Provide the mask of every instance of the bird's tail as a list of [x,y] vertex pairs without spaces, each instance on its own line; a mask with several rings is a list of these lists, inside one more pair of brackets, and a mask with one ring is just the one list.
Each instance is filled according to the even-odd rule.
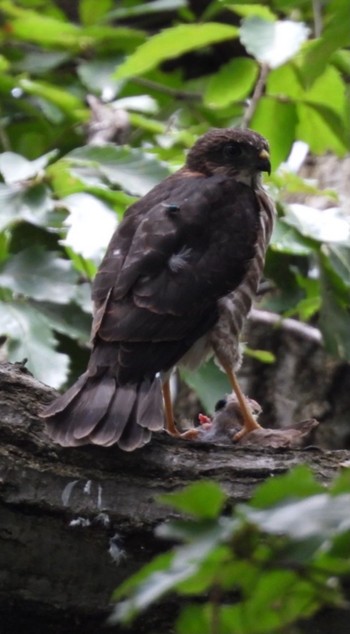
[[147,443],[150,439],[152,431],[158,431],[164,427],[164,418],[161,382],[159,377],[143,380],[136,384],[117,385],[115,378],[106,372],[97,378],[89,376],[88,371],[84,373],[69,390],[59,397],[42,412],[41,417],[46,419],[48,434],[54,441],[63,446],[76,446],[90,443],[99,445],[108,446],[117,443],[122,450],[131,451]]

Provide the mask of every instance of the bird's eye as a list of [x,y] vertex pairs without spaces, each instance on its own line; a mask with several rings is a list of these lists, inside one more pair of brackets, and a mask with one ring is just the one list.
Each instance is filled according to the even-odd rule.
[[223,150],[225,158],[230,159],[236,158],[242,155],[242,148],[240,144],[234,142],[230,142],[225,145]]
[[227,400],[225,399],[221,399],[216,403],[215,408],[215,412],[222,410],[226,406],[227,402]]

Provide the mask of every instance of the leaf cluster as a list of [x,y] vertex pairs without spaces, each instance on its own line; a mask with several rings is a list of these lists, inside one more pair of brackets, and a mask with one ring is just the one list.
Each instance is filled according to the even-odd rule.
[[[89,334],[90,284],[111,233],[129,203],[183,163],[185,150],[210,126],[226,127],[246,123],[270,139],[275,175],[266,183],[278,202],[279,216],[267,262],[267,273],[278,290],[268,307],[321,325],[328,350],[342,358],[350,360],[349,319],[350,258],[349,218],[343,213],[333,192],[334,208],[324,212],[285,201],[290,194],[320,194],[314,184],[297,177],[286,162],[295,141],[303,142],[316,155],[329,151],[342,157],[349,148],[349,108],[346,79],[350,71],[348,1],[336,0],[324,4],[321,16],[315,16],[305,1],[272,0],[265,4],[213,0],[199,16],[187,0],[153,0],[146,3],[81,0],[74,5],[74,22],[54,0],[3,0],[0,9],[0,144],[1,204],[0,233],[0,332],[8,337],[8,356],[13,361],[28,356],[30,369],[40,378],[57,387],[67,382],[70,356],[76,373],[84,365]],[[91,112],[87,105],[90,94],[99,99],[111,113],[127,113],[128,145],[90,146],[86,141]],[[213,403],[222,387],[220,379],[208,402]],[[274,361],[264,350],[257,358]],[[196,381],[203,392],[201,377]]]
[[170,592],[178,595],[182,608],[176,623],[176,632],[183,634],[269,634],[291,631],[290,627],[301,619],[308,619],[324,606],[345,607],[346,603],[342,589],[342,580],[348,577],[350,572],[350,556],[349,543],[350,518],[349,473],[342,474],[327,491],[316,481],[308,467],[300,466],[285,475],[273,478],[258,487],[250,503],[237,505],[233,513],[221,514],[228,498],[220,486],[210,481],[197,482],[181,491],[163,496],[160,501],[182,515],[182,519],[172,520],[156,529],[159,536],[177,542],[176,546],[156,558],[122,584],[115,592],[114,599],[118,601],[111,617],[111,622],[129,623],[136,616]]

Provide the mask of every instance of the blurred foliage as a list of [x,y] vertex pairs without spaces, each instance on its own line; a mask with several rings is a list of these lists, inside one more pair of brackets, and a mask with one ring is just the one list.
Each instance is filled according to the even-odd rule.
[[[350,73],[350,20],[347,0],[314,3],[304,0],[272,0],[262,4],[225,0],[203,2],[200,16],[189,0],[154,0],[142,3],[137,0],[82,0],[69,4],[51,0],[2,0],[0,7],[0,147],[1,198],[0,233],[0,334],[6,334],[9,360],[29,357],[28,365],[37,377],[58,388],[70,380],[70,357],[74,374],[83,369],[89,336],[90,284],[112,231],[130,202],[183,163],[185,150],[211,126],[226,127],[246,123],[270,139],[274,175],[265,183],[278,203],[279,217],[267,260],[267,272],[277,289],[266,305],[273,309],[320,325],[329,352],[350,361],[349,315],[350,265],[349,219],[343,212],[335,192],[326,192],[334,207],[323,212],[304,205],[286,204],[288,194],[319,193],[314,184],[297,176],[288,159],[294,143],[301,140],[314,154],[332,152],[341,158],[349,148],[349,107],[347,79]],[[98,147],[87,144],[91,94],[99,99],[111,114],[127,114],[126,145],[109,144]],[[214,403],[223,384],[219,379],[207,405]],[[199,376],[197,388],[205,393]]]
[[177,634],[279,634],[296,633],[295,625],[301,620],[308,619],[323,607],[348,608],[341,583],[350,576],[350,496],[349,492],[350,480],[348,471],[338,477],[327,490],[317,482],[307,466],[299,466],[286,475],[271,478],[257,488],[250,503],[237,505],[233,513],[221,514],[228,498],[218,484],[208,481],[197,482],[180,491],[162,496],[161,501],[183,518],[170,520],[156,529],[156,534],[177,544],[171,549],[155,558],[121,585],[114,594],[114,600],[118,601],[110,618],[111,623],[129,623],[139,614],[171,592],[179,597],[181,609],[175,627]]

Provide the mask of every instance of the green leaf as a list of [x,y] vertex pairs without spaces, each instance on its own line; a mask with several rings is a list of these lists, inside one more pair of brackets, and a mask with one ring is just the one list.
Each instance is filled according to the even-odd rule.
[[254,85],[258,75],[258,67],[254,60],[243,58],[237,58],[222,66],[219,70],[210,80],[204,99],[206,105],[213,108],[217,107],[219,108],[228,106],[230,103],[244,99],[249,95]]
[[208,618],[202,606],[196,605],[185,605],[181,611],[176,623],[176,630],[177,634],[212,634],[212,623]]
[[159,497],[160,501],[182,512],[188,513],[195,517],[203,519],[211,519],[217,517],[223,506],[226,499],[226,495],[217,483],[209,481],[201,481],[188,486],[183,490],[168,494],[163,495]]
[[324,264],[328,263],[330,268],[332,269],[339,280],[340,280],[345,291],[350,288],[350,246],[347,244],[327,244],[327,247],[323,247],[321,251],[321,256],[325,256],[323,260]]
[[36,12],[15,7],[13,3],[7,2],[2,2],[2,9],[5,13],[13,17],[10,22],[11,36],[18,39],[35,43],[44,46],[52,46],[62,48],[77,48],[81,42],[82,38],[80,28],[72,23],[56,19]]
[[192,50],[237,37],[238,29],[232,26],[218,23],[207,23],[205,24],[183,24],[163,30],[161,33],[155,35],[141,46],[131,55],[127,59],[116,71],[115,78],[120,79],[143,74],[156,67],[162,62],[170,58],[173,58]]
[[222,399],[224,395],[231,393],[231,389],[226,375],[212,361],[202,365],[202,366],[194,372],[181,367],[180,373],[181,377],[196,393],[207,412],[213,412],[216,404],[218,400]]
[[18,187],[19,185],[11,186],[0,184],[0,202],[2,210],[0,217],[0,230],[24,220],[38,226],[47,226],[49,221],[50,213],[53,209],[53,202],[46,187],[41,184],[26,188]]
[[333,111],[341,117],[344,117],[347,98],[346,95],[346,86],[339,73],[332,65],[327,65],[324,71],[313,84],[311,88],[304,93],[303,100],[309,104],[313,104],[322,105]]
[[266,508],[284,502],[288,499],[303,498],[323,492],[324,488],[316,481],[311,471],[308,467],[302,465],[295,468],[288,473],[281,476],[269,479],[258,487],[255,492],[250,503],[252,507],[261,508]]
[[[82,345],[88,345],[90,338],[91,322],[92,306],[90,301],[90,309],[88,314],[75,304],[62,304],[47,302],[31,302],[31,306],[35,307],[46,320],[53,330],[58,333],[63,334],[78,341]],[[77,294],[81,286],[76,289],[76,294],[74,298],[77,302]]]
[[240,32],[240,39],[246,50],[260,62],[266,64],[271,68],[275,68],[283,64],[294,56],[308,36],[309,30],[303,23],[286,20],[273,22],[264,20],[258,17],[250,17],[243,20]]
[[277,97],[280,99],[290,98],[292,100],[301,100],[305,92],[293,63],[288,63],[280,67],[274,69],[268,74],[266,85],[266,94]]
[[265,532],[274,535],[285,535],[294,540],[303,540],[315,537],[320,538],[320,545],[325,549],[331,545],[329,539],[334,533],[348,531],[350,519],[350,494],[341,494],[335,497],[324,493],[316,495],[312,495],[300,500],[288,502],[283,501],[280,505],[268,510],[256,510],[246,507],[240,507],[248,520]]
[[[258,103],[257,107],[250,125],[251,128],[256,130],[268,139],[271,147],[271,156],[273,169],[277,168],[279,164],[287,158],[290,152],[293,143],[295,139],[295,132],[297,121],[296,107],[290,103],[284,103],[272,98],[267,97],[263,97]],[[280,133],[283,129],[283,134]]]
[[57,253],[47,252],[41,247],[32,246],[11,257],[0,267],[0,286],[10,289],[12,292],[41,301],[50,301],[60,304],[66,304],[75,296],[75,284],[77,280],[77,276],[72,269],[70,261],[60,258]]
[[89,112],[80,99],[71,93],[46,82],[40,81],[35,81],[24,78],[19,80],[20,87],[29,94],[38,96],[49,101],[64,112],[66,116],[72,119],[76,119],[83,122],[87,120],[89,115]]
[[112,8],[114,3],[113,0],[98,0],[98,2],[95,0],[80,0],[79,5],[79,14],[81,22],[85,25],[95,24],[104,17],[107,12]]
[[343,299],[338,297],[334,290],[334,284],[325,266],[321,257],[321,278],[322,300],[319,323],[324,337],[325,346],[328,351],[341,359],[350,361],[350,340],[349,336],[350,326],[350,302],[344,303]]
[[117,217],[114,211],[103,202],[96,197],[86,193],[75,193],[61,200],[62,203],[70,212],[63,224],[68,227],[67,235],[60,243],[71,248],[77,253],[88,259],[100,261],[111,238],[117,226]]
[[252,349],[246,346],[244,348],[244,354],[249,357],[257,360],[263,363],[271,364],[276,362],[276,355],[271,352],[266,350],[256,349]]
[[249,17],[257,17],[263,20],[268,21],[276,21],[276,15],[272,12],[270,8],[261,4],[237,4],[225,4],[224,6],[238,15],[246,18]]
[[46,167],[53,157],[57,156],[57,150],[54,150],[32,161],[31,161],[20,155],[10,151],[0,154],[0,171],[6,184],[9,184],[27,180],[36,177]]
[[284,218],[284,222],[296,228],[303,236],[311,238],[320,242],[329,242],[348,243],[350,238],[350,222],[348,216],[338,208],[330,208],[323,210],[318,209],[297,203],[291,203],[286,209],[286,214]]
[[298,122],[296,130],[296,137],[306,142],[309,146],[311,151],[317,154],[321,154],[327,151],[332,151],[340,156],[344,156],[347,150],[349,143],[347,137],[347,132],[342,123],[341,119],[335,115],[332,111],[321,105],[309,104],[305,103],[297,103]]
[[8,336],[8,355],[9,361],[14,362],[28,359],[27,367],[37,379],[58,389],[67,380],[69,364],[69,358],[64,354],[58,352],[54,349],[57,343],[50,326],[44,317],[34,308],[24,303],[17,302],[5,303],[0,301],[0,332]]
[[299,617],[307,617],[314,613],[319,605],[317,598],[317,590],[311,582],[300,579],[295,572],[288,570],[274,570],[265,572],[260,577],[248,599],[233,606],[223,606],[219,614],[220,632],[227,634],[234,632],[241,634],[269,634],[284,631],[285,627],[292,623]]
[[270,249],[279,253],[282,253],[307,256],[313,253],[313,246],[311,241],[305,238],[296,230],[288,224],[285,223],[283,218],[276,218],[276,219],[270,244]]
[[108,58],[94,59],[80,63],[77,68],[77,72],[83,84],[92,92],[100,94],[103,100],[109,101],[115,97],[122,85],[122,82],[114,79],[113,74],[117,65],[118,61],[120,61],[120,57],[109,56]]
[[347,0],[338,0],[335,2],[328,2],[326,5],[330,13],[323,30],[322,36],[306,44],[297,59],[299,70],[306,84],[311,85],[320,74],[322,74],[325,66],[334,52],[338,49],[348,47],[350,43],[350,28],[349,5]]
[[84,178],[84,174],[102,176],[108,180],[112,185],[118,185],[130,193],[138,195],[144,195],[164,178],[169,175],[169,171],[165,165],[150,155],[145,153],[140,150],[117,146],[111,144],[103,147],[96,147],[88,146],[76,149],[64,157],[69,160],[74,168],[74,173],[80,178]]
[[[181,8],[186,7],[186,0],[154,0],[149,2],[136,5],[116,8],[108,13],[108,19],[122,19],[141,15],[145,15],[167,11],[174,11]],[[95,2],[95,0],[90,1]]]

